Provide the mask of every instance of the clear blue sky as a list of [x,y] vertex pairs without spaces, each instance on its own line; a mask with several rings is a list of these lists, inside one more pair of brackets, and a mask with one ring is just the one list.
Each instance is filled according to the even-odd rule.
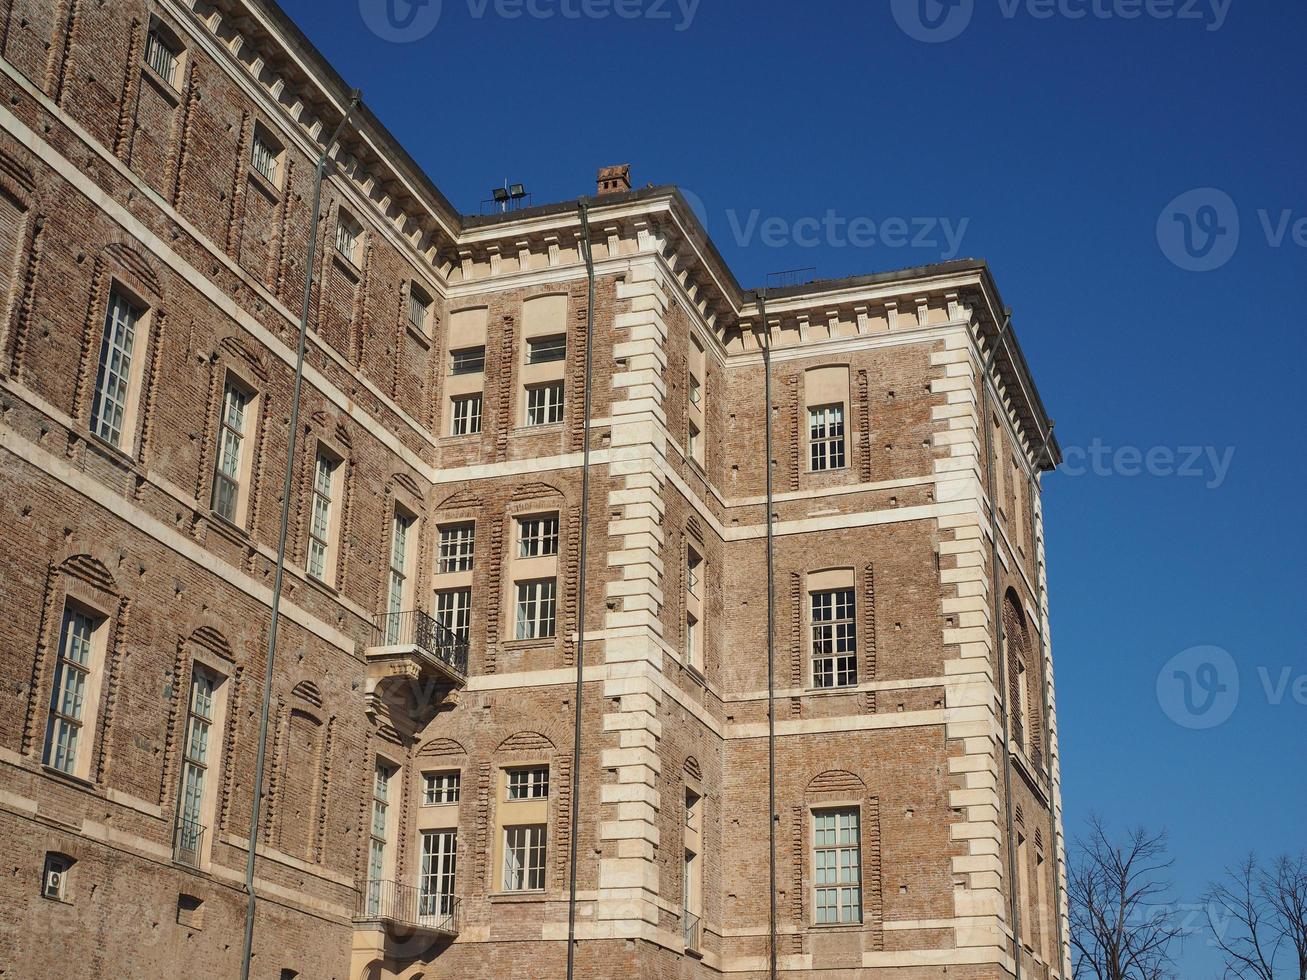
[[[1018,0],[979,0],[957,38],[926,44],[902,30],[885,1],[701,0],[688,19],[680,0],[623,0],[638,19],[569,17],[582,0],[534,0],[552,18],[508,17],[504,1],[446,0],[436,29],[411,44],[386,43],[367,28],[357,1],[282,0],[289,12],[459,208],[470,212],[504,178],[525,182],[539,203],[591,193],[598,165],[631,161],[637,183],[676,183],[698,194],[717,244],[746,286],[777,270],[816,265],[823,278],[921,264],[945,257],[950,247],[938,222],[926,247],[911,247],[921,217],[965,229],[959,253],[990,261],[1061,439],[1082,474],[1049,476],[1045,496],[1068,834],[1075,836],[1092,808],[1114,820],[1170,829],[1180,896],[1193,901],[1206,881],[1251,848],[1269,852],[1307,847],[1307,705],[1267,696],[1257,670],[1304,676],[1304,411],[1307,230],[1270,242],[1257,212],[1307,219],[1307,2],[1199,0],[1192,18],[1128,17],[1128,0],[1065,0],[1048,19]],[[1237,251],[1215,271],[1182,271],[1159,246],[1159,216],[1173,256],[1184,219],[1197,222],[1191,258],[1216,264],[1224,252],[1204,253],[1205,236],[1219,226],[1229,244],[1233,205],[1241,231]],[[829,209],[840,219],[907,220],[907,245],[857,244],[799,219],[823,219]],[[1198,684],[1190,713],[1166,663],[1195,645],[1224,648],[1242,685],[1229,720],[1203,731],[1173,721],[1213,722],[1231,709],[1230,665],[1198,653],[1179,663]],[[1201,934],[1187,943],[1181,977],[1216,977],[1217,965]],[[1226,192],[1215,208],[1161,216],[1176,196],[1206,186]],[[1120,447],[1175,451],[1140,476]],[[1197,476],[1178,476],[1189,446],[1213,447]],[[748,235],[754,211],[776,227]],[[1108,447],[1100,467],[1075,452]],[[363,0],[376,24],[387,0]],[[1227,688],[1203,715],[1214,682]]]

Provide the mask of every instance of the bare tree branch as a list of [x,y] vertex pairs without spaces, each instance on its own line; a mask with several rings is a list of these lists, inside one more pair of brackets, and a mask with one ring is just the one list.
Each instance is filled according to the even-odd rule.
[[1069,886],[1072,943],[1075,953],[1074,977],[1101,980],[1165,980],[1173,976],[1171,950],[1182,932],[1172,913],[1170,874],[1171,866],[1165,833],[1153,834],[1141,828],[1128,831],[1123,838],[1114,841],[1101,818],[1092,817],[1086,836],[1078,840]]
[[1210,886],[1206,895],[1207,917],[1217,944],[1225,956],[1225,977],[1240,980],[1307,980],[1307,854],[1296,857],[1281,856],[1267,869],[1251,854],[1240,865],[1227,871],[1223,880]]

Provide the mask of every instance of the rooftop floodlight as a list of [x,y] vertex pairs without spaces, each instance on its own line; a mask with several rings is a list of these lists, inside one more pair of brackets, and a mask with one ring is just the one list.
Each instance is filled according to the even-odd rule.
[[520,200],[526,196],[526,191],[524,185],[520,183],[510,185],[509,194],[513,200]]
[[493,190],[493,198],[496,202],[503,203],[508,201],[510,196],[507,188],[498,187]]

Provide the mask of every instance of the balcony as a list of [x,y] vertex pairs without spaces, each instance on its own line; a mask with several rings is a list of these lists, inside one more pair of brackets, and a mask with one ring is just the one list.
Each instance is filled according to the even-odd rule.
[[460,900],[452,896],[424,894],[417,888],[388,880],[369,880],[363,887],[353,919],[355,930],[382,930],[393,936],[407,937],[422,933],[432,937],[452,939],[458,936],[460,925]]
[[204,839],[206,828],[196,821],[182,818],[178,820],[174,833],[173,859],[177,863],[196,869],[200,868]]
[[379,618],[369,645],[364,652],[368,667],[368,687],[366,692],[370,705],[376,706],[380,684],[391,678],[406,678],[429,690],[434,687],[461,688],[466,682],[468,663],[468,642],[423,612],[414,610],[384,615]]

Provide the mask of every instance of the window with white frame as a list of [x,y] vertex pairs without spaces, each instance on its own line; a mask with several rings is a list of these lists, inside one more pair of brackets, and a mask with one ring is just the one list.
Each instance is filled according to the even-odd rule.
[[146,39],[145,61],[154,72],[173,89],[177,87],[178,70],[182,49],[180,45],[167,29],[157,22],[151,23]]
[[692,547],[687,547],[686,551],[687,567],[687,589],[690,596],[701,599],[701,579],[703,564],[703,560],[699,553]]
[[432,303],[427,293],[414,283],[410,285],[407,307],[407,314],[409,323],[414,329],[423,334],[428,332]]
[[138,325],[143,313],[116,288],[110,296],[99,360],[95,392],[91,416],[91,432],[117,448],[123,448],[125,424],[129,416],[128,409],[133,377],[133,357]]
[[474,562],[475,524],[471,522],[441,527],[438,551],[438,574],[445,574],[472,571]]
[[455,900],[457,855],[456,850],[456,831],[452,829],[423,831],[419,880],[419,902],[418,915],[424,918],[442,918],[452,914]]
[[451,435],[457,436],[479,434],[482,430],[482,410],[483,396],[480,392],[467,395],[456,396],[451,399]]
[[567,352],[567,335],[557,335],[545,337],[532,338],[527,341],[527,364],[531,365],[557,362],[566,360]]
[[814,871],[816,924],[856,924],[862,921],[859,811],[855,808],[814,811]]
[[527,387],[527,404],[526,423],[529,427],[563,422],[564,412],[564,382],[558,381]]
[[518,554],[520,558],[531,558],[557,556],[559,551],[559,521],[558,514],[527,517],[518,519],[519,539],[519,550]]
[[43,759],[45,765],[70,775],[78,773],[78,758],[84,727],[95,707],[90,701],[95,688],[93,672],[96,668],[94,643],[98,622],[77,608],[66,607],[62,623],[59,652],[56,666]]
[[543,890],[545,885],[546,825],[542,824],[511,826],[505,828],[503,887],[505,891],[534,891]]
[[196,667],[192,674],[184,745],[180,803],[175,831],[175,857],[184,863],[194,865],[199,863],[204,831],[204,801],[210,763],[210,737],[215,715],[215,679],[206,670]]
[[812,648],[813,686],[819,689],[857,685],[857,662],[854,590],[850,589],[813,591],[810,596]]
[[256,129],[253,138],[252,145],[251,160],[253,168],[274,186],[279,185],[280,175],[281,150],[267,134],[260,129]]
[[506,793],[507,801],[513,801],[548,798],[549,793],[549,766],[537,766],[507,770]]
[[389,833],[390,788],[396,769],[379,760],[375,766],[369,836],[367,902],[369,915],[377,915],[381,912],[382,884],[386,874]]
[[423,774],[423,806],[430,806],[456,804],[460,801],[461,779],[461,772],[456,770],[441,772],[429,772]]
[[357,265],[360,255],[360,243],[363,232],[362,227],[356,220],[343,210],[338,212],[335,243],[337,251],[352,263]]
[[217,455],[211,505],[214,512],[228,521],[237,522],[246,437],[247,416],[251,400],[250,394],[229,378],[225,385],[218,436]]
[[844,405],[830,405],[809,409],[810,470],[815,472],[845,468],[846,461]]
[[551,578],[516,583],[516,638],[520,640],[554,638],[556,629],[556,580]]
[[436,620],[442,627],[450,632],[461,642],[466,643],[470,637],[471,588],[460,588],[440,591],[436,593]]
[[332,551],[334,498],[336,494],[336,474],[340,464],[336,458],[319,448],[316,457],[310,519],[307,572],[316,579],[327,582],[329,573],[329,557]]
[[387,643],[392,644],[398,642],[400,631],[400,621],[407,595],[409,536],[415,522],[414,518],[396,509],[392,521],[391,548],[387,595]]
[[451,375],[460,376],[483,373],[485,369],[485,349],[484,345],[462,348],[451,351]]

